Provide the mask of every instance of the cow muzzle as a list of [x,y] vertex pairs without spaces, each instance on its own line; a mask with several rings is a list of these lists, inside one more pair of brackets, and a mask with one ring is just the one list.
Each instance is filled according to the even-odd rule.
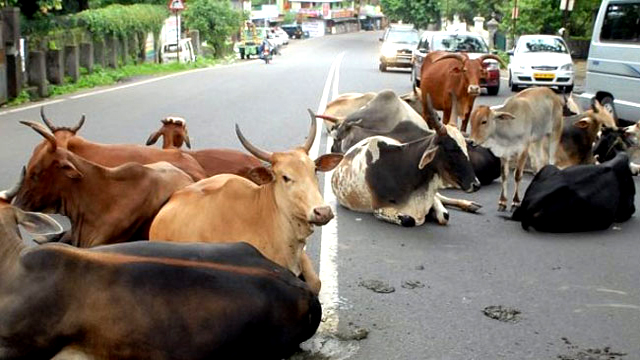
[[314,208],[310,216],[309,223],[320,226],[327,224],[334,216],[331,207],[327,205]]
[[481,188],[481,184],[477,178],[477,176],[471,184],[469,188],[465,190],[468,193],[476,192],[477,191]]
[[476,85],[469,85],[468,88],[468,94],[473,96],[474,95],[479,95],[481,94],[481,90],[480,86]]

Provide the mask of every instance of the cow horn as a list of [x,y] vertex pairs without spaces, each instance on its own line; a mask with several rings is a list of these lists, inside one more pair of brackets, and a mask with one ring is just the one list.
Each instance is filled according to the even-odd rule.
[[55,132],[57,129],[57,127],[45,116],[44,111],[44,106],[41,106],[41,112],[40,112],[42,120],[47,127],[49,128],[51,132]]
[[80,128],[82,127],[84,123],[86,118],[85,114],[82,114],[81,118],[76,126],[70,129],[71,132],[75,135]]
[[41,125],[40,124],[27,121],[20,121],[20,123],[30,127],[41,135],[47,140],[50,142],[51,146],[51,152],[55,152],[57,148],[57,143],[55,137],[50,133]]
[[503,68],[507,68],[508,66],[504,61],[503,59],[496,55],[492,54],[484,54],[478,58],[480,61],[480,63],[484,63],[483,62],[488,59],[492,59],[497,61],[501,64]]
[[24,179],[26,172],[26,168],[23,166],[18,182],[11,188],[7,190],[1,191],[0,192],[0,199],[3,199],[9,203],[18,192],[24,180]]
[[314,116],[328,121],[332,123],[336,124],[342,121],[344,119],[340,119],[340,118],[328,115],[319,114],[315,114]]
[[457,109],[457,97],[454,92],[455,91],[450,91],[451,103],[451,111],[449,120],[448,124],[453,124],[457,126],[457,116],[458,118]]
[[305,151],[308,154],[314,142],[317,129],[316,120],[316,116],[314,112],[310,109],[307,109],[310,115],[311,119],[311,126],[305,142],[303,146],[302,147]]
[[452,58],[457,59],[464,64],[468,58],[458,53],[446,53],[436,58],[431,62],[433,63],[446,59]]
[[434,108],[431,99],[430,94],[426,93],[426,99],[427,111],[429,115],[428,118],[429,119],[428,124],[433,130],[435,130],[437,134],[441,136],[446,135],[446,129],[440,121],[439,117]]
[[273,153],[262,150],[256,147],[249,142],[243,135],[240,130],[239,126],[236,123],[235,131],[236,129],[236,134],[238,138],[242,144],[244,148],[259,159],[264,161],[271,162]]

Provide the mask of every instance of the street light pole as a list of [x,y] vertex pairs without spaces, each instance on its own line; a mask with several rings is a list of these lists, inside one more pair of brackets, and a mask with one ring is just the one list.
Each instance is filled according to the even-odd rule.
[[175,11],[176,22],[177,50],[177,63],[180,63],[180,42],[179,44],[180,36],[180,27],[178,15],[178,11]]
[[512,39],[512,43],[514,47],[515,45],[516,31],[518,12],[518,0],[514,0],[514,5],[512,17],[513,17],[513,24]]

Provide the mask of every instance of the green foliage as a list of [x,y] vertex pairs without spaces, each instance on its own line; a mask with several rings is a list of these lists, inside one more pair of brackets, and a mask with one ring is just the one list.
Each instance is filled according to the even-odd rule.
[[31,101],[30,96],[27,90],[22,90],[19,95],[15,98],[9,100],[7,104],[7,106],[16,106]]
[[[562,20],[562,13],[559,9],[560,0],[518,0],[519,14],[517,21],[515,35],[530,34],[555,34],[561,26]],[[513,22],[510,17],[513,2],[510,1],[502,4],[501,9],[504,14],[509,14],[500,25],[500,29],[512,35]]]
[[510,56],[504,51],[498,49],[496,50],[497,54],[496,55],[500,57],[504,62],[505,64],[509,64],[510,60]]
[[497,16],[497,18],[501,18],[502,12],[499,5],[509,2],[504,0],[478,0],[474,1],[464,0],[441,0],[440,7],[443,15],[449,19],[453,19],[453,14],[458,14],[462,20],[472,23],[474,17],[479,15],[489,20],[494,12]]
[[199,30],[201,39],[212,45],[215,50],[216,57],[221,57],[230,51],[230,47],[226,41],[230,36],[238,31],[242,23],[242,13],[233,9],[230,4],[229,0],[190,0],[186,10],[182,13],[184,22],[186,28]]
[[296,15],[298,15],[294,12],[287,12],[284,17],[283,22],[283,24],[293,24],[296,20]]
[[100,38],[110,35],[116,35],[120,37],[132,37],[134,34],[151,32],[156,34],[160,32],[166,18],[170,15],[166,6],[141,4],[127,6],[119,5],[111,5],[104,8],[83,11],[75,15],[74,18],[78,24],[92,33],[95,37]]
[[380,4],[384,13],[387,15],[392,22],[403,21],[401,22],[413,24],[417,28],[426,28],[428,24],[438,23],[440,18],[440,4],[438,0],[380,0]]

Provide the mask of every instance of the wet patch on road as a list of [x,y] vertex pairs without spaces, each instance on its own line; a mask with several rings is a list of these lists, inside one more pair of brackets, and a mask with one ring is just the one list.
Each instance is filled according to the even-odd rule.
[[391,293],[395,292],[395,288],[387,283],[379,280],[362,280],[364,281],[360,281],[358,285],[365,288],[375,292],[378,293]]
[[628,355],[625,353],[611,350],[610,345],[602,348],[594,348],[578,349],[578,347],[570,342],[566,337],[562,337],[563,342],[567,345],[568,349],[572,350],[573,354],[559,355],[556,357],[561,360],[617,360]]
[[517,309],[503,306],[501,305],[494,305],[483,308],[484,315],[490,318],[503,322],[516,323],[520,321],[521,319],[520,315],[521,311]]
[[355,326],[340,330],[334,334],[330,334],[326,332],[319,332],[312,338],[301,345],[301,351],[289,358],[289,360],[345,360],[355,355],[359,348],[358,342],[367,338],[369,333],[368,329]]

